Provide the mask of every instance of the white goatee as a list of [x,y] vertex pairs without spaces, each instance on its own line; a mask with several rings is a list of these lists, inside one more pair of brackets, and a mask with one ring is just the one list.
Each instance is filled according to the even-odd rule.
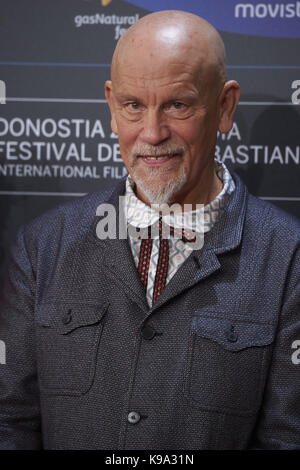
[[182,163],[179,168],[179,172],[175,177],[171,178],[165,183],[158,185],[157,182],[157,177],[171,170],[173,166],[172,160],[170,161],[170,165],[159,168],[148,168],[146,176],[141,178],[139,174],[139,168],[136,168],[137,159],[141,156],[153,156],[169,155],[171,156],[178,155],[183,158],[186,148],[175,144],[162,144],[164,145],[154,147],[150,145],[143,144],[139,144],[132,149],[130,162],[132,170],[133,178],[138,188],[148,200],[150,204],[168,204],[174,201],[177,194],[187,182],[187,172],[185,167]]

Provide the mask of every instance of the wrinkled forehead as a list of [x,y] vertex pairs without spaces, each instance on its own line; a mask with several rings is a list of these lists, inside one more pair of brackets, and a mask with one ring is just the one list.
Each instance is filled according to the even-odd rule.
[[128,41],[118,49],[117,53],[114,59],[112,70],[112,79],[115,84],[120,82],[125,79],[144,78],[151,77],[152,80],[159,79],[165,75],[172,76],[182,75],[183,73],[193,81],[198,80],[202,82],[215,73],[215,64],[213,58],[213,53],[208,46],[205,40],[196,43],[192,41],[193,37],[186,36],[184,41],[177,37],[172,37],[172,30],[168,30],[165,36],[160,35],[159,38],[154,37],[147,39],[138,37]]

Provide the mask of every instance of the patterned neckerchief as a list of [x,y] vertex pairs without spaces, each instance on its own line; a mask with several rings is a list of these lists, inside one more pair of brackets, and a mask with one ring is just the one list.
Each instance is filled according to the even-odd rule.
[[[218,177],[223,183],[222,191],[218,194],[216,198],[204,207],[204,214],[202,209],[194,210],[189,212],[189,217],[184,219],[184,228],[194,230],[206,233],[213,227],[217,220],[221,211],[224,207],[235,188],[234,182],[226,166],[221,162],[215,159],[215,170]],[[136,227],[143,228],[154,224],[159,219],[159,213],[137,198],[133,190],[133,182],[129,175],[126,181],[125,206],[125,211],[127,223]],[[167,279],[167,284],[185,260],[186,260],[193,250],[191,244],[185,244],[181,239],[169,238],[169,265]],[[149,306],[152,306],[153,291],[159,248],[159,239],[154,239],[152,249],[148,277],[146,295]],[[162,219],[164,223],[175,227],[182,227],[182,223],[183,217],[182,213],[176,214],[170,214]],[[138,266],[141,240],[129,236],[130,244],[134,260],[136,266]]]

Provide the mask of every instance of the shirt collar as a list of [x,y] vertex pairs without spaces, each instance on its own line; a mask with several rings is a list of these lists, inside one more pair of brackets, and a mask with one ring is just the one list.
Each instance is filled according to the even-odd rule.
[[[235,189],[235,184],[225,164],[215,158],[215,171],[218,177],[223,182],[223,188],[216,198],[201,209],[194,210],[187,213],[172,213],[163,217],[163,221],[168,225],[180,228],[183,227],[192,230],[208,232],[216,222],[220,213],[225,206],[230,196]],[[136,197],[133,188],[133,181],[129,175],[126,181],[125,202],[125,214],[127,219],[127,223],[136,227],[143,228],[154,224],[159,219],[159,213]]]

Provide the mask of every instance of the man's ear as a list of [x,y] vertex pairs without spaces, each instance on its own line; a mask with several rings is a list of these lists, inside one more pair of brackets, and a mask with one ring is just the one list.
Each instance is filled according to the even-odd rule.
[[105,82],[105,96],[109,106],[111,115],[111,127],[112,131],[116,134],[118,134],[117,127],[117,125],[115,117],[115,112],[113,98],[113,88],[112,81],[109,80]]
[[240,96],[240,88],[238,82],[231,80],[226,82],[222,91],[220,99],[221,99],[220,109],[220,113],[219,130],[222,133],[226,133],[230,131],[233,124],[233,120],[236,109]]

